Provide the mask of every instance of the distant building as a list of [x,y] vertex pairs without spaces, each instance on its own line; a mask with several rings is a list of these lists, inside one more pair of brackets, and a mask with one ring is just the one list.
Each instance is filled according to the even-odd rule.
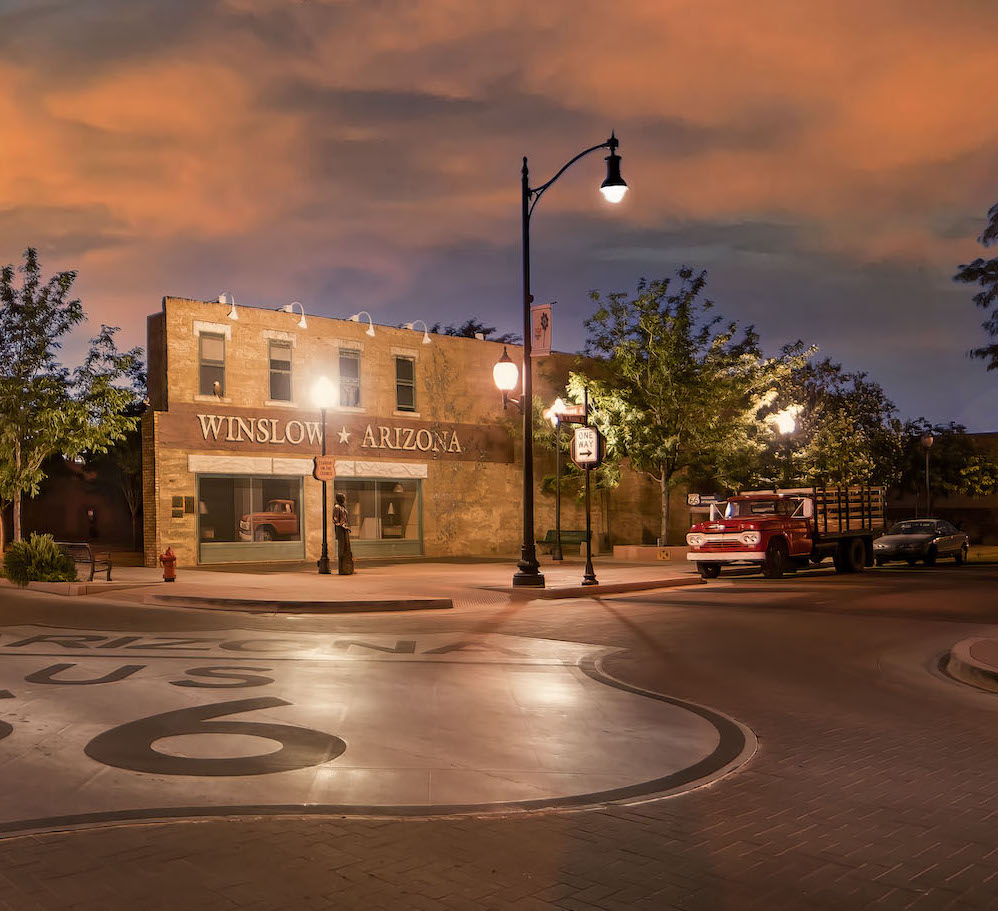
[[[515,413],[503,411],[491,374],[504,346],[490,341],[436,335],[425,345],[422,332],[376,326],[372,338],[366,323],[307,315],[307,328],[300,328],[297,314],[239,306],[231,320],[229,304],[166,297],[161,311],[148,318],[149,409],[143,420],[144,559],[148,566],[170,544],[182,565],[316,560],[321,550],[321,484],[312,477],[313,457],[320,452],[321,417],[311,400],[312,383],[322,375],[335,382],[336,400],[327,417],[327,451],[335,457],[335,482],[329,485],[330,510],[334,491],[345,495],[357,556],[439,556],[517,554],[520,544],[522,475]],[[642,475],[629,472],[606,502],[594,501],[594,531],[619,543],[653,542],[659,523],[658,487]],[[547,402],[562,394],[574,356],[556,354],[535,362],[535,394]],[[554,496],[537,494],[535,538],[554,527]],[[562,529],[584,529],[582,505],[571,492],[562,497]],[[553,473],[553,453],[537,453],[537,478]],[[520,363],[523,349],[508,345],[511,358]]]

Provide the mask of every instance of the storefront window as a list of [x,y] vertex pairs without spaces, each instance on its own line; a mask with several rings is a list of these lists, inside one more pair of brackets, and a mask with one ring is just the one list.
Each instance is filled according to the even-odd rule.
[[284,341],[271,341],[269,354],[270,370],[270,400],[292,402],[291,365],[291,343]]
[[345,495],[352,542],[361,553],[396,552],[421,553],[421,525],[420,482],[416,480],[336,479],[334,491]]
[[221,396],[225,396],[225,338],[222,334],[202,333],[199,337],[199,391],[201,395],[208,395],[217,394]]
[[201,562],[221,562],[262,559],[299,559],[303,556],[302,499],[302,483],[300,478],[236,477],[199,476],[198,482],[198,521]]

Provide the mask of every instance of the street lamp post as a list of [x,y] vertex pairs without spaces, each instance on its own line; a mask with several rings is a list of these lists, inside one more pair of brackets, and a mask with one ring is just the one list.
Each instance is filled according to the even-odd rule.
[[926,515],[930,518],[932,513],[931,506],[931,493],[929,468],[930,450],[934,442],[934,434],[930,431],[926,431],[920,438],[920,442],[925,451],[925,469],[924,473],[925,481],[926,509]]
[[792,482],[791,438],[797,427],[796,420],[796,415],[799,409],[792,406],[777,414],[773,418],[778,432],[783,442],[783,487],[788,488]]
[[521,176],[522,256],[523,300],[523,379],[520,406],[523,418],[523,531],[520,560],[512,581],[513,586],[544,587],[544,576],[540,573],[534,540],[532,401],[531,339],[531,307],[529,228],[530,218],[537,203],[545,191],[570,167],[581,158],[600,149],[608,149],[610,153],[605,159],[607,166],[607,175],[599,190],[610,203],[620,203],[628,188],[620,173],[620,158],[616,151],[619,144],[613,132],[608,140],[585,150],[571,159],[547,182],[535,188],[529,186],[528,158],[524,155]]
[[[321,455],[326,457],[326,419],[327,409],[334,404],[335,385],[324,375],[318,379],[313,386],[312,395],[314,404],[319,408],[321,416]],[[328,548],[327,482],[322,479],[322,548],[320,557],[317,564],[319,574],[330,574],[330,564]]]

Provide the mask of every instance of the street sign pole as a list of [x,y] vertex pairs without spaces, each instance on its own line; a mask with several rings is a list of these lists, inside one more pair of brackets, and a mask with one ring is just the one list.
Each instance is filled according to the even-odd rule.
[[[592,465],[587,465],[585,469],[585,500],[586,522],[586,565],[584,577],[582,584],[585,586],[598,584],[592,561],[591,532],[591,477]],[[584,412],[585,426],[588,426],[588,390],[584,388]]]

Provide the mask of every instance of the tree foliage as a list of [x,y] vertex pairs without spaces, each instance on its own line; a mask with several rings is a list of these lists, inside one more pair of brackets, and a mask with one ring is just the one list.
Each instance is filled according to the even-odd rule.
[[[961,265],[953,280],[980,286],[981,290],[973,296],[974,303],[981,309],[991,311],[982,326],[989,337],[997,341],[970,350],[969,354],[972,358],[985,360],[989,371],[998,369],[998,257],[986,260],[980,257],[967,264]],[[990,209],[988,215],[989,223],[978,240],[985,247],[998,242],[998,203]]]
[[43,462],[58,452],[71,458],[85,451],[101,452],[135,426],[138,418],[125,412],[137,397],[129,382],[139,369],[139,349],[120,353],[115,343],[116,328],[103,325],[92,340],[83,363],[71,371],[58,360],[63,338],[86,320],[81,301],[69,297],[77,273],[71,271],[61,272],[44,282],[36,251],[29,248],[18,271],[23,276],[19,288],[15,284],[15,268],[10,264],[0,271],[0,501],[14,504],[14,540],[21,540],[20,507],[22,495],[35,496],[44,477]]
[[486,340],[506,344],[522,344],[522,336],[512,332],[495,335],[496,327],[485,325],[479,318],[472,317],[459,326],[449,325],[444,327],[439,321],[429,328],[430,333],[453,337],[475,338],[477,334],[481,334]]
[[742,329],[713,312],[714,304],[704,296],[707,274],[684,267],[672,278],[639,283],[634,298],[618,293],[603,296],[594,291],[595,311],[585,324],[589,334],[585,353],[605,361],[606,371],[571,374],[570,388],[577,399],[583,387],[589,390],[593,421],[606,436],[610,452],[627,457],[634,468],[651,476],[660,486],[662,507],[661,538],[667,542],[672,490],[684,472],[692,470],[711,475],[726,487],[739,486],[757,461],[770,435],[761,415],[774,399],[779,385],[793,368],[803,364],[807,355],[800,344],[785,347],[776,357],[764,358],[753,326]]

